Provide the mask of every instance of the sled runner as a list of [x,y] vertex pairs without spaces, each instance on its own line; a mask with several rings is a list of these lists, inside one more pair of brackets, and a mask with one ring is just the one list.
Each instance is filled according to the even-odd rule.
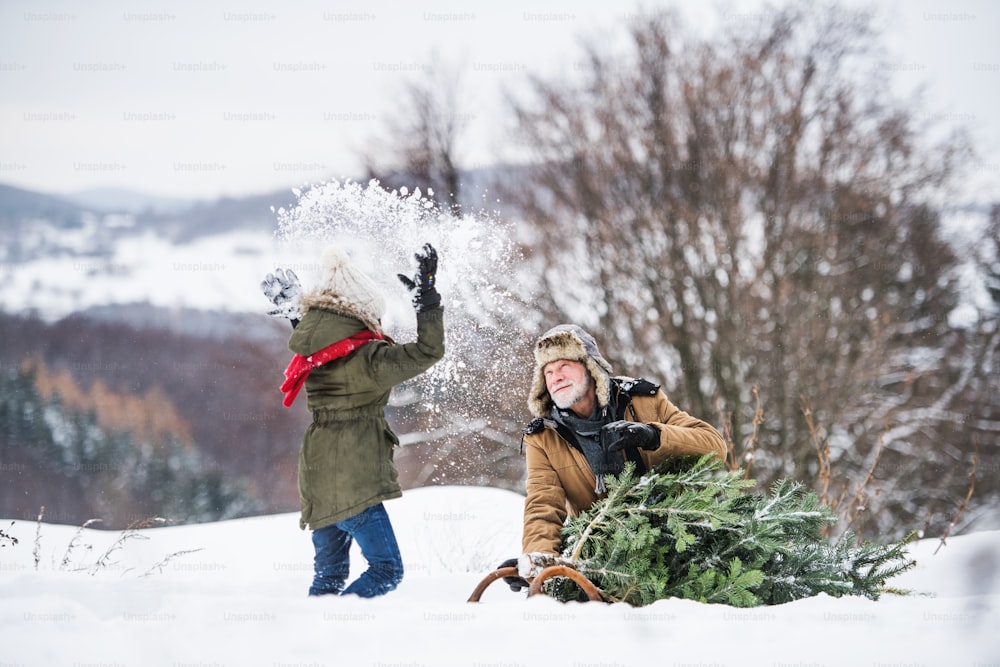
[[[547,566],[535,577],[531,579],[528,593],[529,597],[543,592],[542,585],[549,577],[560,576],[569,578],[583,590],[589,601],[603,601],[603,596],[594,584],[581,573],[569,566],[560,564]],[[469,598],[467,602],[479,602],[482,595],[489,586],[497,580],[509,576],[519,576],[517,567],[504,567],[489,573],[477,586]]]

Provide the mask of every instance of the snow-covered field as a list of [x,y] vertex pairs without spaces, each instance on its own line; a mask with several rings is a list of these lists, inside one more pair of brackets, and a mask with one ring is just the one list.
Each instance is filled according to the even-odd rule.
[[78,310],[109,304],[147,303],[165,308],[180,307],[243,312],[264,312],[268,304],[257,287],[263,276],[277,265],[274,240],[268,233],[235,231],[201,238],[191,243],[178,245],[150,232],[117,240],[109,258],[91,258],[65,254],[55,254],[28,262],[0,264],[0,274],[4,287],[0,300],[0,308],[8,312],[34,310],[47,319],[57,319]]
[[[954,537],[935,555],[939,540],[924,540],[912,548],[918,567],[891,582],[914,593],[880,599],[817,597],[785,605],[744,610],[670,599],[642,608],[594,603],[564,605],[546,597],[527,599],[497,582],[477,605],[465,602],[481,578],[502,561],[519,554],[522,496],[503,490],[471,487],[432,487],[412,490],[388,504],[408,572],[399,589],[379,600],[306,597],[312,571],[312,544],[293,514],[145,530],[114,547],[123,533],[1,519],[0,544],[0,667],[37,665],[342,666],[436,665],[492,666],[760,665],[770,667],[828,665],[1000,667],[1000,531]],[[35,310],[51,320],[90,306],[142,302],[160,306],[264,313],[266,303],[256,287],[265,272],[278,265],[293,266],[306,278],[314,259],[279,247],[268,233],[232,232],[177,246],[152,233],[121,238],[102,259],[85,260],[88,240],[59,237],[68,251],[19,264],[0,263],[0,308],[11,312]],[[506,248],[500,231],[486,219],[480,225],[463,224],[463,235],[417,223],[405,228],[390,248],[379,225],[347,230],[376,260],[376,277],[393,284],[399,322],[412,322],[412,311],[394,276],[424,240],[432,240],[442,255],[442,285],[452,311],[477,316],[494,280],[505,281],[510,268],[491,255]],[[450,354],[464,360],[463,330],[449,329]]]
[[398,589],[382,599],[307,598],[312,552],[309,533],[298,530],[296,515],[267,516],[212,524],[155,528],[127,540],[109,555],[107,567],[92,569],[122,532],[83,530],[62,566],[77,527],[0,520],[0,529],[19,540],[0,549],[0,666],[57,665],[339,666],[460,665],[471,667],[548,665],[587,666],[831,665],[993,667],[1000,663],[1000,531],[953,537],[936,555],[939,539],[920,541],[911,551],[919,566],[892,582],[915,592],[907,597],[885,596],[879,601],[821,596],[780,606],[743,610],[682,600],[664,600],[644,608],[588,603],[563,604],[542,596],[529,599],[497,582],[477,605],[465,602],[482,576],[501,561],[519,553],[521,497],[508,491],[474,487],[429,487],[409,491],[386,506],[394,522],[408,573]]

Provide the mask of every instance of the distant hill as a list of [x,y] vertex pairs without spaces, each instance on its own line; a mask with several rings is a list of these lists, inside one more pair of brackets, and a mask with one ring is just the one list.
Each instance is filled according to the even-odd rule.
[[[53,195],[0,184],[0,243],[4,229],[16,231],[23,222],[42,219],[59,228],[79,227],[85,213],[99,216],[127,214],[134,217],[135,223],[121,233],[150,230],[176,243],[188,243],[198,238],[235,230],[270,231],[275,228],[276,218],[272,209],[294,206],[297,201],[291,187],[266,193],[204,201],[160,197],[132,190],[113,188],[98,188],[67,195]],[[504,205],[496,200],[504,196],[503,183],[523,168],[501,165],[462,172],[462,206],[469,210],[484,209],[502,209]],[[388,174],[381,178],[384,185],[391,188],[414,183],[413,177],[403,174]]]
[[276,219],[271,209],[293,205],[297,200],[290,189],[269,193],[236,198],[225,197],[212,202],[200,203],[182,211],[159,213],[145,213],[138,215],[139,227],[155,229],[158,234],[178,243],[187,243],[197,238],[236,230],[269,231],[275,229]]
[[66,200],[92,210],[112,213],[131,213],[135,214],[148,213],[160,214],[165,213],[179,213],[196,205],[196,200],[177,198],[161,197],[131,190],[118,188],[96,188],[70,194],[63,196]]
[[75,228],[81,226],[83,217],[89,214],[101,217],[111,214],[129,214],[135,217],[134,231],[153,230],[158,234],[178,243],[186,243],[200,237],[241,229],[257,231],[274,229],[275,217],[271,209],[294,204],[296,200],[291,189],[237,198],[224,197],[211,202],[201,202],[159,198],[125,190],[99,189],[76,195],[57,196],[0,184],[0,231],[17,231],[30,222],[42,220],[57,228]]
[[79,225],[81,217],[88,209],[61,197],[49,195],[0,184],[0,226],[4,229],[18,228],[22,223],[43,218],[58,227],[74,227]]

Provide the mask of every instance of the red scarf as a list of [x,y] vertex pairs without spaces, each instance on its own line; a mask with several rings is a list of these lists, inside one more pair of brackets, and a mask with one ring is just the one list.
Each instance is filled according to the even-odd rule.
[[346,356],[369,341],[385,339],[383,335],[369,330],[365,330],[359,333],[336,342],[322,349],[307,357],[296,354],[292,359],[284,373],[286,379],[280,388],[285,395],[282,403],[286,408],[291,406],[312,370],[330,361]]

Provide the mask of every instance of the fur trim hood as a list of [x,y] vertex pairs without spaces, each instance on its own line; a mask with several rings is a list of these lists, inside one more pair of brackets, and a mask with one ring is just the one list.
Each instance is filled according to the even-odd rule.
[[610,379],[612,371],[610,364],[601,354],[594,338],[577,325],[565,324],[551,328],[537,342],[534,349],[535,365],[532,385],[528,399],[528,407],[534,417],[544,417],[550,414],[553,402],[546,386],[544,375],[544,366],[552,361],[563,359],[582,362],[595,382],[597,403],[602,407],[606,407],[610,400]]
[[381,320],[386,310],[385,297],[374,281],[355,267],[344,252],[334,246],[323,253],[322,264],[322,276],[319,285],[303,294],[300,300],[300,308],[303,315],[311,308],[320,308],[358,319],[369,329],[377,333],[382,333]]

